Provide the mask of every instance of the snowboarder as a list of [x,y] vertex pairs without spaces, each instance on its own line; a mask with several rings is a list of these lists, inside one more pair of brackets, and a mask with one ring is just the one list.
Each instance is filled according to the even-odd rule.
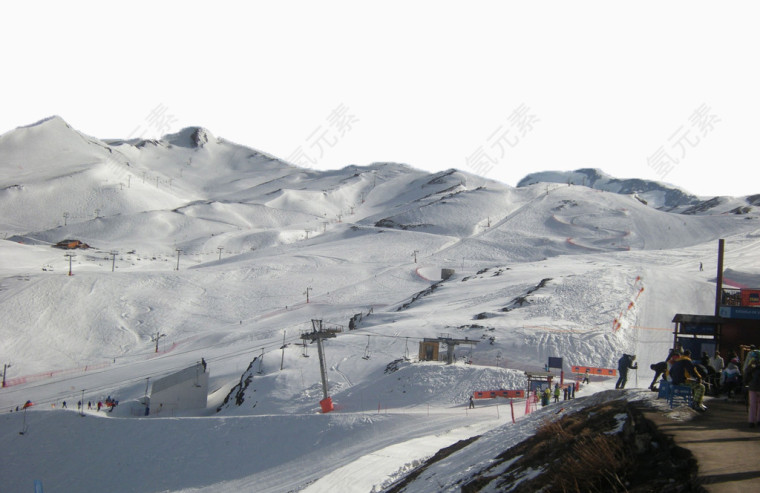
[[474,401],[472,396],[470,396],[469,399],[469,409],[473,409],[475,408]]
[[637,356],[633,355],[623,354],[618,363],[618,369],[620,376],[615,386],[616,389],[624,389],[625,385],[627,381],[627,377],[628,369],[638,369],[637,362],[635,365],[634,362]]
[[207,366],[206,362],[204,358],[203,359],[202,357],[201,362],[202,365],[205,373]]
[[62,406],[62,408],[67,408],[66,401],[63,401]]
[[589,369],[586,369],[582,382],[584,384],[588,384],[590,383],[589,374],[590,373]]

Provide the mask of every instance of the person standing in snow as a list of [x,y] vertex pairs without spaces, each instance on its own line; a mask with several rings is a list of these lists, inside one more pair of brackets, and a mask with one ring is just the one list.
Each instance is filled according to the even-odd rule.
[[559,402],[560,393],[559,384],[555,384],[554,393],[554,402],[557,403]]
[[472,396],[470,396],[469,399],[469,409],[473,409],[475,408],[474,401]]
[[589,384],[590,382],[589,373],[590,373],[589,369],[586,369],[582,382],[584,384]]
[[628,369],[638,369],[637,362],[635,365],[634,362],[637,356],[633,355],[623,354],[618,363],[618,371],[620,375],[618,380],[615,386],[616,389],[624,389],[627,379]]

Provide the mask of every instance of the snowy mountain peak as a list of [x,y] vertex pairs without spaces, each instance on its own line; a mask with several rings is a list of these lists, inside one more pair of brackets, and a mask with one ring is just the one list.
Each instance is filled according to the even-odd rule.
[[209,130],[201,127],[186,127],[176,133],[164,135],[161,140],[162,140],[176,146],[188,148],[202,148],[209,142],[215,142],[216,140]]
[[28,128],[44,126],[59,126],[64,125],[67,129],[72,127],[61,117],[57,115],[53,115],[42,119],[34,123],[26,125],[23,125],[17,128]]

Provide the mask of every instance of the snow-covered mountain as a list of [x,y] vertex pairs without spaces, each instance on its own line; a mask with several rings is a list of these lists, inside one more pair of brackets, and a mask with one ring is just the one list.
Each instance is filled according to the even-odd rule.
[[[743,280],[757,271],[760,231],[752,199],[719,198],[722,204],[686,214],[687,202],[667,211],[666,189],[635,190],[606,178],[568,186],[567,179],[528,177],[516,188],[454,169],[432,174],[402,164],[382,163],[325,171],[301,168],[259,151],[217,137],[197,126],[154,140],[102,140],[79,133],[58,116],[0,135],[0,232],[7,241],[0,242],[0,363],[11,363],[0,396],[4,450],[0,452],[0,483],[17,488],[43,476],[60,491],[83,491],[107,484],[113,491],[371,491],[449,443],[498,427],[500,433],[511,433],[505,414],[490,404],[468,413],[464,405],[472,391],[524,387],[524,370],[543,368],[549,356],[563,357],[566,365],[613,366],[622,352],[637,353],[645,381],[650,363],[661,361],[671,341],[670,322],[675,312],[704,313],[713,305],[716,239],[727,238],[726,264]],[[138,419],[151,381],[202,360],[209,362],[210,392],[207,410]],[[344,331],[325,342],[326,368],[336,413],[318,414],[322,390],[316,347],[300,338],[316,318]],[[478,343],[456,346],[457,365],[417,361],[419,341],[444,335]],[[94,411],[84,420],[60,409],[62,401],[97,400],[116,395],[122,403],[107,419]],[[63,251],[52,246],[63,240],[80,240],[92,248]],[[87,436],[82,454],[66,454],[69,441]],[[7,412],[28,399],[36,403],[26,417]],[[727,213],[736,201],[748,205],[743,214]],[[29,433],[18,435],[23,419],[28,419]],[[381,449],[386,459],[367,466]],[[70,473],[88,463],[86,475]],[[103,441],[110,441],[108,453],[100,453]],[[455,271],[443,281],[443,268]]]
[[756,203],[757,199],[756,195],[744,197],[698,197],[675,186],[656,181],[637,179],[621,179],[612,177],[598,169],[584,168],[573,171],[549,171],[529,174],[517,183],[518,187],[527,186],[539,183],[559,183],[571,185],[579,185],[610,192],[633,196],[643,203],[655,208],[671,212],[678,212],[684,214],[698,214],[705,213],[712,214],[729,212],[737,214],[744,214],[749,212]]

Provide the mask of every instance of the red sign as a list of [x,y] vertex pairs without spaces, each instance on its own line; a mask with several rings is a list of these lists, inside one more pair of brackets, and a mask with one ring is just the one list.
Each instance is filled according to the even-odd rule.
[[760,306],[760,290],[750,289],[741,289],[742,306]]

